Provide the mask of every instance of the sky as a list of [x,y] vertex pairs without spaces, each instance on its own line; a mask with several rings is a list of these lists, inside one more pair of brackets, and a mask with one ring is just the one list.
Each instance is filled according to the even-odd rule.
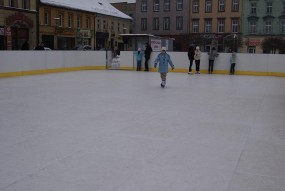
[[110,3],[112,3],[123,2],[134,3],[137,1],[135,0],[106,0]]

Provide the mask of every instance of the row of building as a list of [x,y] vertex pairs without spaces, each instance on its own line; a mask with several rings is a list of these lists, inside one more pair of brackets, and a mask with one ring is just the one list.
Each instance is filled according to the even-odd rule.
[[19,0],[0,0],[0,50],[20,50],[24,42],[28,40],[31,50],[39,43],[43,42],[46,47],[58,50],[70,50],[78,45],[88,45],[95,49],[100,49],[104,48],[113,49],[124,49],[124,44],[120,34],[125,33],[129,33],[132,18],[120,11],[104,0]]
[[199,45],[205,51],[215,45],[219,51],[227,51],[228,46],[233,46],[241,52],[258,53],[264,52],[261,46],[262,41],[267,37],[278,36],[285,37],[285,0],[136,0],[136,3],[113,3],[112,5],[122,11],[134,16],[133,31],[136,33],[149,33],[154,35],[171,37],[175,39],[174,44],[174,50],[187,50],[189,44],[194,44]]
[[173,51],[187,51],[189,44],[199,45],[203,51],[207,51],[214,46],[221,52],[231,47],[236,49],[240,52],[257,53],[265,52],[261,45],[264,38],[273,36],[280,37],[285,37],[285,0],[137,0],[132,3],[123,2],[111,4],[104,0],[0,0],[0,50],[19,50],[24,41],[28,40],[32,48],[42,41],[51,49],[65,50],[69,50],[78,45],[89,45],[95,49],[107,48],[111,49],[130,50],[136,48],[132,46],[130,40],[122,37],[120,34],[149,34],[174,39],[173,46]]

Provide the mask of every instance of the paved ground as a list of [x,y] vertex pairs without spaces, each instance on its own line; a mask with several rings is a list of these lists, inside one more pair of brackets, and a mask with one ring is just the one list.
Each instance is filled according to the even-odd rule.
[[0,191],[285,191],[285,78],[271,77],[216,75],[203,74],[190,76],[186,74],[172,73],[168,75],[166,89],[160,88],[159,74],[155,72],[111,71],[81,71],[76,72],[7,78],[0,78]]

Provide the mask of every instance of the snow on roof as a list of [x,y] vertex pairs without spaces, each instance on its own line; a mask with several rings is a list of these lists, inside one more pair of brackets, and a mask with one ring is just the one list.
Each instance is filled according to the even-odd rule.
[[123,18],[126,19],[132,19],[131,17],[120,11],[114,7],[106,0],[39,0],[41,1],[41,3],[54,6],[63,7],[67,8],[74,9],[91,12],[106,15]]

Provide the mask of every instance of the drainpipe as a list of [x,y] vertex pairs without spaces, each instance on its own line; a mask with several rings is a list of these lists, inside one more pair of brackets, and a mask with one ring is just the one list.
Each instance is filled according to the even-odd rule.
[[40,0],[36,1],[36,45],[35,45],[36,47],[39,43],[39,8]]

